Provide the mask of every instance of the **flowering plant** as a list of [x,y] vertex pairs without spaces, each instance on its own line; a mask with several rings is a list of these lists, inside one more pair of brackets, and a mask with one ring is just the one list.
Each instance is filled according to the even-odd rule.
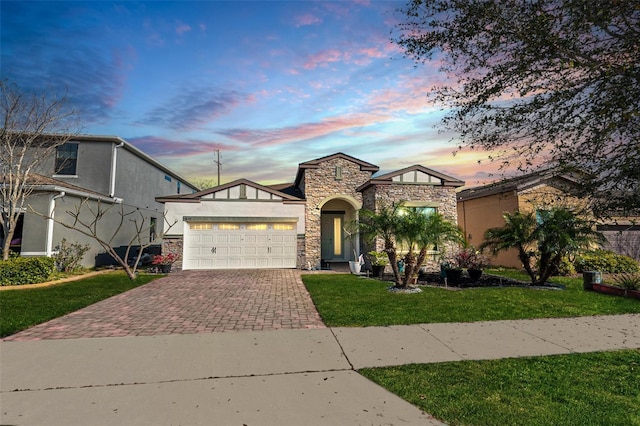
[[473,247],[468,247],[458,252],[455,257],[455,261],[460,267],[468,269],[475,269],[480,270],[488,265],[488,260],[481,252],[477,250]]
[[173,253],[169,253],[165,255],[156,255],[153,257],[152,264],[155,265],[171,265],[178,260],[179,256],[177,254]]

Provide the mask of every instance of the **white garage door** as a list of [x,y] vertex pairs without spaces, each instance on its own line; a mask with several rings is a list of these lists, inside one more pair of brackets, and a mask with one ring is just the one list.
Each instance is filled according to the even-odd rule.
[[245,269],[268,268],[295,268],[297,256],[297,240],[296,225],[292,223],[270,223],[266,222],[244,223],[223,223],[189,222],[186,228],[184,238],[183,269]]

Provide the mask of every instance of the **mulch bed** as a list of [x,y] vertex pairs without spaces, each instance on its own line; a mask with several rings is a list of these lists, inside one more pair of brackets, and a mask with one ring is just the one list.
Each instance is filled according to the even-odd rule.
[[[457,282],[446,282],[446,287],[455,289],[468,288],[501,287],[520,287],[546,289],[560,290],[565,288],[564,286],[555,284],[548,283],[545,285],[531,286],[530,283],[495,275],[483,274],[479,280],[473,280],[464,272]],[[420,273],[418,279],[417,285],[428,285],[432,286],[445,287],[445,279],[438,273],[432,272],[430,273]]]

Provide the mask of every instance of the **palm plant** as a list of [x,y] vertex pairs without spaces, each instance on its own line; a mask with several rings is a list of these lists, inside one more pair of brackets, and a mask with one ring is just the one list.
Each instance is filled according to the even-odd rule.
[[555,208],[538,212],[538,225],[536,234],[538,242],[538,282],[543,283],[557,271],[563,257],[582,249],[591,247],[594,243],[605,243],[605,237],[599,232],[595,230],[595,222],[582,218],[567,208]]
[[359,229],[367,239],[381,238],[384,243],[384,247],[383,251],[387,254],[393,273],[396,286],[401,286],[402,284],[397,263],[397,255],[395,241],[395,237],[400,225],[400,221],[398,211],[401,206],[398,202],[390,205],[382,205],[375,211],[364,209],[360,211],[360,216]]
[[[430,248],[442,245],[447,241],[462,241],[462,233],[456,225],[446,220],[443,215],[436,213],[427,216],[416,210],[405,208],[403,202],[390,205],[381,206],[377,212],[362,210],[360,215],[361,219],[360,228],[364,235],[369,238],[380,237],[384,242],[384,250],[388,257],[393,271],[395,286],[399,288],[405,288],[418,273],[420,267],[426,258]],[[402,244],[407,250],[404,259],[404,276],[400,272],[397,264],[398,260],[397,244]]]
[[[518,257],[527,273],[531,278],[531,285],[544,284],[557,269],[563,257],[576,251],[604,241],[603,235],[595,229],[593,222],[578,215],[566,207],[554,207],[548,210],[541,210],[536,213],[530,212],[526,213],[516,212],[512,214],[504,214],[505,227],[488,229],[485,234],[481,249],[488,248],[495,254],[515,247],[518,252]],[[537,259],[537,268],[532,263],[533,259]]]
[[453,222],[449,221],[440,213],[434,213],[426,216],[420,212],[414,210],[408,215],[409,221],[412,225],[406,229],[412,233],[412,246],[417,247],[417,256],[411,256],[411,262],[406,262],[405,269],[405,277],[403,282],[406,286],[411,279],[417,276],[420,268],[425,260],[429,250],[436,248],[444,251],[444,245],[449,242],[462,243],[463,239],[463,233]]
[[524,213],[517,211],[512,214],[506,212],[503,216],[505,223],[504,227],[496,228],[491,228],[486,231],[484,235],[484,241],[480,246],[480,250],[487,248],[494,254],[514,248],[518,250],[518,257],[528,275],[535,281],[535,273],[532,269],[531,260],[536,244],[535,229],[537,225],[536,218],[532,212]]

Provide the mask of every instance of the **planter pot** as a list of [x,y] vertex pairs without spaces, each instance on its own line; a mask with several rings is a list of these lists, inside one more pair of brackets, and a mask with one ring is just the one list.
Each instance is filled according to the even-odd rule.
[[481,269],[474,269],[470,268],[466,270],[471,280],[476,281],[480,280],[481,277],[483,272]]
[[359,262],[355,261],[349,261],[349,267],[352,274],[360,274],[361,266],[361,265]]
[[374,277],[381,278],[384,272],[385,266],[383,265],[372,265],[372,274]]
[[169,273],[171,270],[172,265],[160,265],[160,269],[162,273]]
[[449,284],[453,285],[457,285],[461,280],[462,273],[462,269],[445,269],[445,274]]

